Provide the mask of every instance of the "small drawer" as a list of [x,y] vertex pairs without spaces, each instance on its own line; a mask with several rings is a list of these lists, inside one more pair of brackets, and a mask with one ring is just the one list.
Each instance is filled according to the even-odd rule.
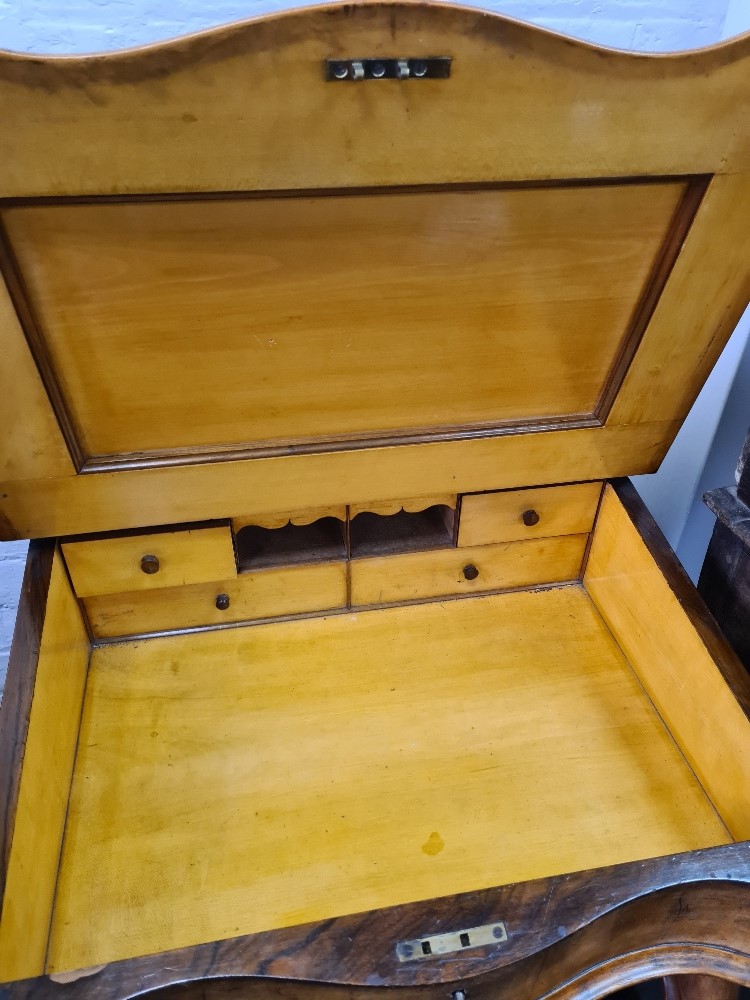
[[351,563],[351,600],[353,606],[368,606],[428,598],[568,581],[579,577],[588,534],[577,534],[461,549],[454,548],[359,560]]
[[531,538],[586,533],[592,529],[603,484],[597,481],[577,484],[467,495],[462,497],[458,538],[459,547],[480,545]]
[[139,592],[88,597],[84,604],[93,634],[99,639],[255,620],[341,608],[346,605],[346,564],[326,563],[269,569],[243,574],[220,582],[165,589],[157,593]]
[[79,597],[153,590],[226,579],[236,574],[236,565],[230,526],[227,524],[174,531],[157,531],[146,534],[131,534],[63,543],[62,548],[74,588]]

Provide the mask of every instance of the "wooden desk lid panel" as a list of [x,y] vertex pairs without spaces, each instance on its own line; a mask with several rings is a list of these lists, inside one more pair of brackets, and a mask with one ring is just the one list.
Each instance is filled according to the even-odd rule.
[[[750,135],[742,109],[750,99],[750,40],[683,57],[640,57],[597,50],[483,13],[420,3],[301,10],[130,53],[65,60],[0,56],[0,97],[10,110],[13,153],[0,167],[3,274],[12,306],[0,332],[16,360],[0,405],[0,530],[5,537],[107,530],[326,505],[602,478],[656,467],[749,296],[748,234],[742,221],[750,204]],[[417,58],[438,53],[452,57],[450,78],[326,82],[325,59],[396,54]],[[30,406],[21,435],[13,403],[20,393]]]
[[10,208],[2,214],[35,322],[38,351],[48,358],[53,393],[72,417],[73,444],[85,466],[218,456],[226,451],[252,453],[279,446],[434,437],[461,431],[594,421],[622,350],[631,351],[639,334],[637,310],[673,224],[687,186],[682,182],[519,190],[477,190],[338,196]]

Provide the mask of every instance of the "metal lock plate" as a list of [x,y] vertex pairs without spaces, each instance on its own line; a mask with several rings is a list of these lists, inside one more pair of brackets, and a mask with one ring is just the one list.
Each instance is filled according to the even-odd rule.
[[328,59],[325,63],[325,76],[328,81],[351,82],[385,79],[405,80],[410,79],[447,79],[450,75],[452,57],[442,56],[438,57],[338,59]]
[[434,956],[447,954],[481,946],[497,945],[508,941],[506,925],[502,922],[496,922],[487,925],[400,942],[396,947],[397,956],[401,962],[424,959]]

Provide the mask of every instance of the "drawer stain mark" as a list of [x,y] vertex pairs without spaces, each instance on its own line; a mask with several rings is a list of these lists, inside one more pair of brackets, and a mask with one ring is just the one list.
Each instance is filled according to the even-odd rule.
[[438,832],[432,832],[426,842],[422,847],[422,852],[429,856],[434,856],[442,852],[445,846],[443,839]]

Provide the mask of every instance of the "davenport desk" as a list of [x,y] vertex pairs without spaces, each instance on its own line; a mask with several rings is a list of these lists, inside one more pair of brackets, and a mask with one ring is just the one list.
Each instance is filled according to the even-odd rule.
[[610,52],[481,12],[441,3],[340,4],[285,13],[140,50],[66,59],[0,54],[4,154],[0,160],[0,533],[32,540],[0,721],[0,996],[9,1000],[116,1000],[145,995],[333,1000],[515,1000],[592,998],[661,975],[672,997],[730,996],[750,980],[750,682],[625,476],[656,470],[750,296],[750,37],[695,53],[655,57]]

